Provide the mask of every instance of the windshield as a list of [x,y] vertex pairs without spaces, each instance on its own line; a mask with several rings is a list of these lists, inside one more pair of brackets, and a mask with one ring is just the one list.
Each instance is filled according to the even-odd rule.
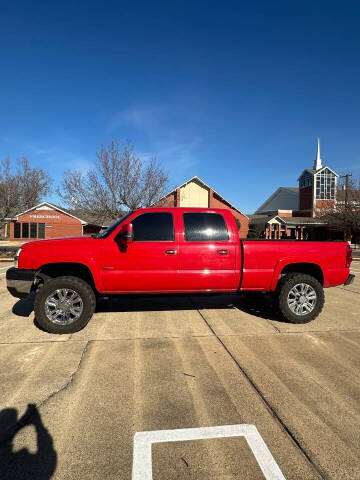
[[133,213],[133,211],[131,211],[129,212],[114,223],[107,228],[102,232],[94,236],[93,238],[98,238],[96,239],[103,238],[107,238],[121,223]]

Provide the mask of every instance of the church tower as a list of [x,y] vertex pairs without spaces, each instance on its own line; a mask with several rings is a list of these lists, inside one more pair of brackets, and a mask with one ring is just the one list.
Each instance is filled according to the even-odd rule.
[[298,180],[299,184],[299,210],[302,216],[316,217],[321,216],[333,210],[336,203],[336,195],[338,174],[327,166],[323,166],[320,151],[320,139],[318,139],[317,148],[317,152],[313,167],[312,169],[305,169],[300,176]]

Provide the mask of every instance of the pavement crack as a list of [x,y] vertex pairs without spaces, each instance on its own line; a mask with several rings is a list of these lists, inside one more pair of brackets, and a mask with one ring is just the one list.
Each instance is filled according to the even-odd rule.
[[68,388],[73,381],[75,377],[78,373],[82,365],[85,356],[88,350],[88,347],[92,340],[88,340],[85,345],[83,349],[78,363],[76,368],[71,374],[67,382],[63,385],[57,390],[51,393],[43,400],[38,404],[37,403],[37,407],[41,407],[45,404],[55,396],[57,395]]
[[[68,388],[71,384],[78,373],[81,367],[89,345],[91,341],[89,339],[86,343],[83,349],[78,363],[75,370],[71,374],[67,382],[58,389],[49,394],[46,398],[38,403],[33,407],[40,408],[57,395]],[[6,443],[14,437],[19,430],[29,423],[29,421],[33,415],[33,409],[28,409],[18,422],[10,427],[7,432],[2,432],[2,435],[0,439],[0,447]]]
[[336,288],[352,293],[360,295],[360,292],[356,291],[346,288],[340,287],[339,286],[337,287]]
[[267,399],[250,375],[240,363],[220,337],[218,335],[201,311],[195,306],[195,307],[202,319],[230,357],[258,395],[273,418],[279,423],[280,427],[284,430],[291,440],[298,448],[322,480],[327,480],[327,477],[319,465],[310,456],[295,435],[280,416],[276,410]]
[[266,319],[266,320],[268,324],[269,325],[278,333],[282,333],[281,331],[276,325],[272,324],[270,320],[268,319]]

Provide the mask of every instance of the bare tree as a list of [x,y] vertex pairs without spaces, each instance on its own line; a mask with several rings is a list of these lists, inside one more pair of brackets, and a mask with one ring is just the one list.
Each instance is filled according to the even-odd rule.
[[47,195],[51,190],[52,180],[44,170],[40,168],[31,168],[28,160],[25,156],[17,160],[18,165],[16,174],[19,184],[20,204],[22,208],[28,209],[39,203],[43,197]]
[[340,176],[339,184],[338,199],[337,206],[344,210],[347,209],[358,209],[360,206],[360,177],[356,179],[356,176],[350,172],[348,172]]
[[17,160],[17,167],[14,171],[10,158],[0,161],[0,224],[4,223],[5,218],[11,217],[23,210],[30,208],[40,202],[43,197],[49,192],[51,188],[52,180],[44,170],[40,168],[32,168],[27,158],[24,157]]
[[168,183],[168,178],[167,174],[154,157],[147,162],[137,156],[131,143],[127,142],[121,149],[119,142],[113,141],[108,145],[102,145],[96,156],[94,168],[85,174],[76,170],[69,170],[65,172],[61,187],[57,190],[60,196],[70,207],[81,210],[90,211],[116,219],[123,211],[128,209],[133,210],[140,207],[150,206],[164,194]]
[[10,158],[6,158],[6,159],[0,162],[0,222],[2,225],[4,219],[14,214],[16,209],[19,204],[19,196],[18,181],[15,176],[11,171],[11,163]]
[[347,174],[340,176],[339,189],[337,193],[337,201],[335,207],[332,211],[324,212],[324,218],[332,225],[345,229],[350,233],[351,231],[354,237],[360,237],[360,179],[356,180],[355,174]]

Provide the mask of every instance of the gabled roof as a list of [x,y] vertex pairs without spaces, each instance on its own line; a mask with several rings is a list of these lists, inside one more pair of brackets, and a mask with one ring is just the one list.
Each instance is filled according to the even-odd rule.
[[307,172],[315,176],[316,175],[325,169],[327,169],[331,171],[336,177],[339,177],[339,175],[333,170],[329,167],[325,165],[325,166],[319,169],[320,170],[309,169],[305,169],[298,178],[298,182],[305,172]]
[[293,226],[302,225],[327,225],[327,222],[325,222],[317,218],[309,217],[283,217],[277,216],[276,219],[280,221],[280,222],[284,224]]
[[72,210],[64,208],[52,203],[45,201],[27,210],[16,215],[13,219],[17,220],[19,216],[37,209],[43,206],[46,206],[54,210],[56,210],[69,216],[80,221],[82,225],[95,225],[103,227],[106,227],[114,223],[116,219],[107,218],[102,216],[100,217],[94,213],[84,211],[80,210]]
[[275,218],[275,216],[273,215],[258,215],[254,214],[256,215],[249,215],[249,225],[259,225],[268,223],[271,219]]
[[299,192],[299,188],[297,187],[279,187],[285,190],[287,190],[298,193]]
[[[290,194],[298,197],[299,193],[299,188],[295,187],[280,187],[255,211],[257,212],[266,211],[273,210],[275,209],[266,208],[266,207],[278,194],[282,192],[286,192]],[[274,210],[280,210],[289,209],[283,207],[281,208],[277,208]]]
[[158,202],[167,197],[172,193],[178,188],[182,188],[183,187],[194,180],[197,181],[209,189],[212,189],[215,194],[219,197],[232,208],[237,211],[241,214],[248,218],[247,216],[236,207],[227,200],[220,194],[207,184],[201,179],[197,176],[194,176],[182,184],[178,186],[172,190],[155,202],[154,203],[153,205]]
[[249,215],[249,224],[252,225],[262,224],[266,224],[272,220],[274,220],[279,223],[284,225],[293,226],[316,225],[327,225],[327,222],[317,218],[307,217],[282,217],[278,215]]
[[317,175],[319,173],[325,169],[327,169],[331,171],[336,177],[339,177],[339,175],[333,170],[329,167],[327,166],[322,167],[321,169],[317,170],[315,174]]
[[78,217],[74,215],[68,210],[62,207],[60,207],[54,204],[45,201],[27,210],[16,215],[15,215],[14,219],[17,219],[19,216],[29,212],[43,206],[47,206],[52,209],[57,210],[78,220],[83,224],[86,224],[87,222]]

